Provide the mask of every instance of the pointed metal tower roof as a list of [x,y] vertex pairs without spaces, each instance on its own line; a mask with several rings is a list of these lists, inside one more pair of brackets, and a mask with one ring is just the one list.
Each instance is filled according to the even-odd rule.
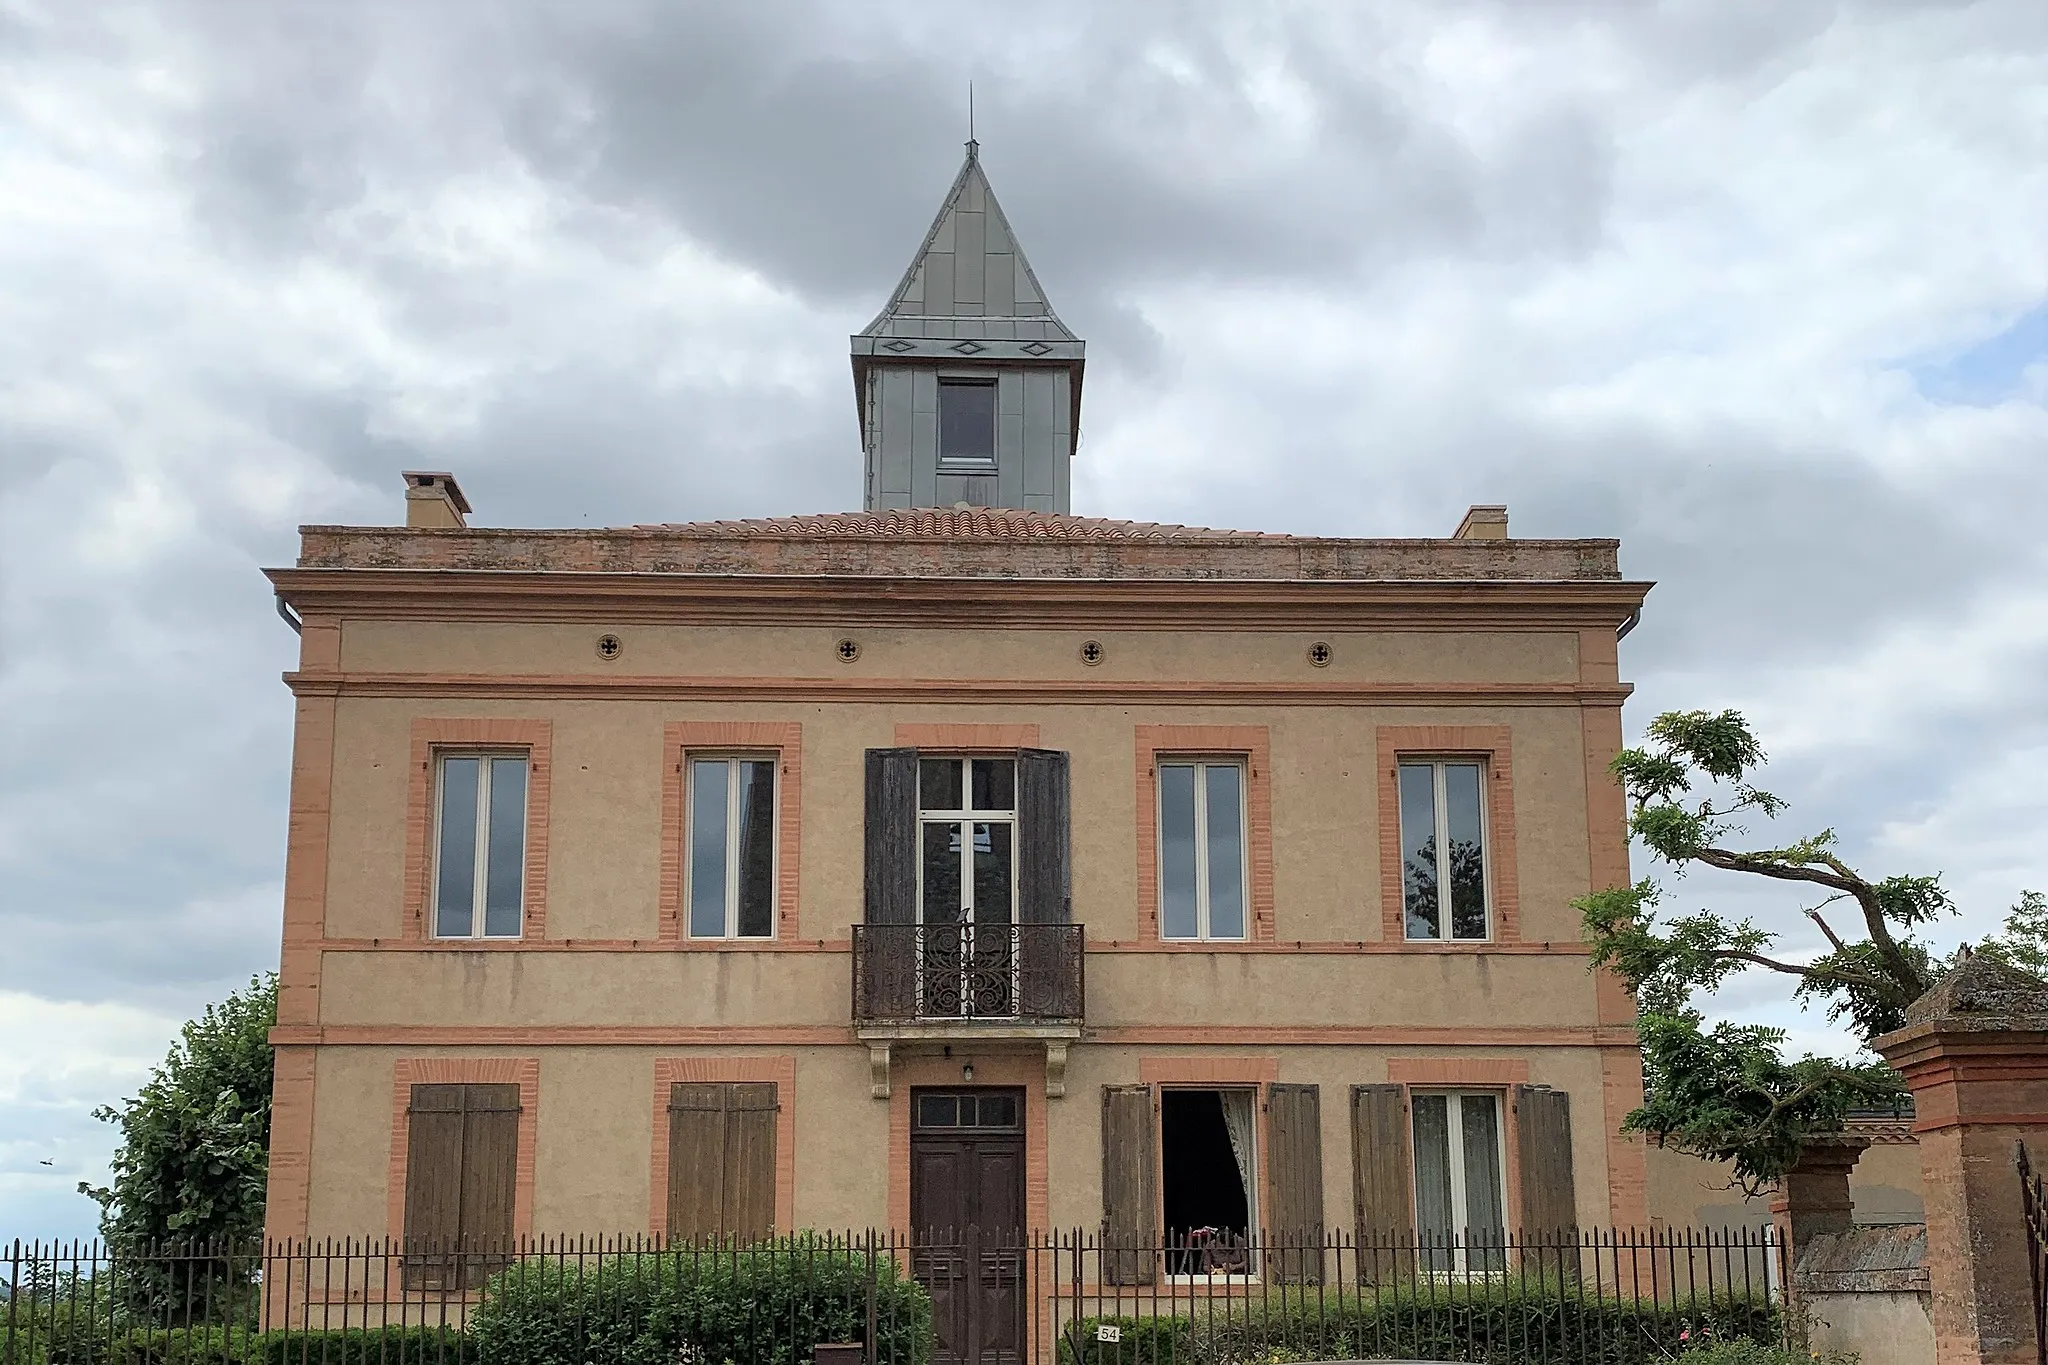
[[984,174],[976,141],[969,140],[962,166],[920,249],[882,312],[852,340],[854,356],[996,360],[1082,360],[1085,346],[1054,313]]

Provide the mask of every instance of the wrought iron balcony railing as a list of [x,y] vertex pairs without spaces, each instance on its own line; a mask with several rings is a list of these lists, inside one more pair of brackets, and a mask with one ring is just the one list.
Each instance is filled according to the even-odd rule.
[[1080,924],[1031,924],[853,925],[853,1015],[856,1022],[1013,1021],[1024,1023],[1079,1023],[1084,1013],[1084,928]]

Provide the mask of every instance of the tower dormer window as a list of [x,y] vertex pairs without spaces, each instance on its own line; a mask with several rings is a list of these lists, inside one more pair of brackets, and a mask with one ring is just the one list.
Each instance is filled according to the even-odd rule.
[[996,464],[996,380],[941,378],[938,383],[939,463],[943,469],[967,471],[992,471]]

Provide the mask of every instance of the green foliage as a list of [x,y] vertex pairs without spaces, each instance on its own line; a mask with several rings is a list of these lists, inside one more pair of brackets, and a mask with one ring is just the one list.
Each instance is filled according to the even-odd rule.
[[1977,950],[1993,954],[2013,966],[2041,977],[2048,977],[2048,894],[2028,889],[2009,911],[2000,934],[1981,943]]
[[[1364,1292],[1291,1293],[1245,1303],[1200,1304],[1178,1314],[1083,1319],[1066,1333],[1060,1347],[1060,1365],[1273,1365],[1290,1361],[1384,1359],[1468,1361],[1506,1364],[1541,1359],[1569,1360],[1584,1365],[1647,1365],[1668,1361],[1694,1337],[1776,1344],[1783,1330],[1780,1311],[1765,1298],[1718,1296],[1674,1303],[1608,1296],[1551,1286],[1509,1284],[1453,1283]],[[1121,1329],[1116,1343],[1097,1341],[1096,1327],[1109,1322]]]
[[932,1349],[932,1307],[923,1289],[899,1271],[894,1259],[804,1233],[728,1255],[713,1249],[610,1256],[583,1264],[545,1259],[518,1263],[493,1278],[472,1318],[472,1339],[481,1357],[498,1365],[715,1365],[807,1365],[816,1342],[862,1340],[867,1334],[871,1281],[876,1328],[872,1359],[879,1365],[922,1365]]
[[[8,1339],[8,1365],[445,1365],[453,1365],[465,1343],[456,1327],[424,1326],[257,1332],[239,1327],[111,1328],[105,1320],[89,1323],[60,1314],[53,1321],[47,1314],[35,1323],[17,1320]],[[0,1311],[0,1331],[6,1328],[5,1313]]]
[[184,1026],[179,1040],[136,1097],[95,1111],[95,1116],[119,1127],[122,1139],[111,1162],[112,1180],[106,1188],[78,1187],[102,1207],[102,1233],[115,1245],[167,1242],[198,1244],[245,1240],[262,1234],[273,1061],[267,1036],[276,1018],[276,979],[271,975],[255,979]]
[[1645,1105],[1627,1115],[1622,1129],[1652,1135],[1666,1146],[1733,1163],[1735,1179],[1748,1189],[1757,1190],[1796,1160],[1801,1143],[1809,1133],[1839,1131],[1851,1106],[1894,1097],[1904,1090],[1897,1073],[1881,1063],[1857,1066],[1810,1057],[1789,1061],[1782,1056],[1783,1030],[1721,1022],[1707,1030],[1696,1011],[1645,1014],[1638,1020],[1645,1078]]
[[1810,1355],[1795,1351],[1782,1344],[1768,1344],[1745,1338],[1718,1340],[1710,1338],[1702,1344],[1690,1346],[1677,1357],[1675,1365],[1858,1365],[1859,1358],[1856,1352],[1816,1352]]
[[[1708,1029],[1693,1002],[1739,973],[1761,969],[1789,977],[1791,996],[1869,1040],[1903,1026],[1906,1010],[1949,967],[1914,932],[1956,912],[1937,875],[1897,875],[1871,882],[1842,860],[1834,830],[1823,830],[1778,847],[1733,848],[1748,819],[1777,817],[1787,804],[1750,780],[1767,756],[1739,712],[1666,712],[1650,724],[1643,747],[1624,750],[1610,766],[1630,802],[1630,832],[1677,878],[1698,865],[1793,885],[1818,898],[1798,911],[1827,938],[1828,951],[1803,962],[1774,956],[1779,932],[1704,909],[1666,917],[1657,909],[1664,890],[1651,878],[1575,900],[1593,945],[1592,965],[1617,972],[1637,997],[1645,1065],[1646,1101],[1623,1125],[1693,1154],[1733,1161],[1738,1180],[1753,1191],[1795,1162],[1806,1134],[1838,1128],[1848,1105],[1899,1093],[1901,1086],[1885,1067],[1810,1056],[1786,1060],[1783,1031],[1724,1023]],[[2006,932],[1984,947],[2034,971],[2048,969],[2048,897],[2028,891],[2006,921]],[[1836,918],[1857,928],[1841,933],[1825,912],[1840,905]]]

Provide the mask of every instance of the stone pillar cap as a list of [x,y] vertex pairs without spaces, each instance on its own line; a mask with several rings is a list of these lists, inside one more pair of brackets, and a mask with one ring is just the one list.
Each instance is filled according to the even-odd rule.
[[1873,1039],[1872,1047],[1881,1052],[1929,1034],[1975,1032],[2048,1032],[2048,984],[1991,954],[1978,952],[1967,955],[1928,992],[1906,1009],[1904,1028]]

